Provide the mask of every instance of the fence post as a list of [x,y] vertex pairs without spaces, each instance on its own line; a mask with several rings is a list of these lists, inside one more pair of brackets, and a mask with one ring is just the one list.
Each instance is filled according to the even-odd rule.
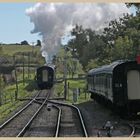
[[30,77],[30,51],[28,54],[28,81]]
[[85,99],[87,99],[87,94],[86,89],[84,89],[85,95]]
[[77,102],[79,94],[79,89],[78,88],[74,88],[73,91],[73,101],[74,103]]
[[25,81],[24,72],[25,72],[24,67],[24,52],[23,54],[23,85],[25,85]]
[[69,81],[67,87],[68,87],[67,94],[69,100]]
[[2,104],[2,91],[1,93],[2,89],[2,84],[1,73],[0,75],[0,107]]

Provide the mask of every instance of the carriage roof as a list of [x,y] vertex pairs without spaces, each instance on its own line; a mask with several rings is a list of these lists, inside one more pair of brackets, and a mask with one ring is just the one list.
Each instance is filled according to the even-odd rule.
[[117,61],[116,61],[108,65],[101,66],[100,68],[91,69],[88,73],[88,75],[90,75],[104,73],[112,74],[113,71],[115,67],[118,67],[116,66],[126,63],[133,62],[135,61],[123,60],[119,60]]

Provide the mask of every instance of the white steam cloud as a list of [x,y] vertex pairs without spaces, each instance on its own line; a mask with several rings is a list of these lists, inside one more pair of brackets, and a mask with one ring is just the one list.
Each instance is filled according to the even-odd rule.
[[48,55],[48,59],[49,58],[57,52],[61,43],[61,37],[71,30],[73,26],[77,24],[83,26],[83,28],[91,28],[95,30],[96,30],[100,29],[104,27],[106,23],[123,15],[123,13],[129,13],[129,11],[125,4],[120,3],[104,3],[106,4],[98,3],[81,3],[77,4],[57,3],[38,3],[32,7],[28,9],[26,9],[26,13],[30,18],[31,22],[35,23],[34,24],[34,28],[32,32],[33,33],[38,33],[43,36],[42,37],[43,44],[42,47],[42,56]]

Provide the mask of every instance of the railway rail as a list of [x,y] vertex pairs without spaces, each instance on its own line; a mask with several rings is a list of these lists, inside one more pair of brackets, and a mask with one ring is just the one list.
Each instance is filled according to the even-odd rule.
[[54,107],[58,110],[57,121],[56,129],[55,133],[55,137],[58,137],[59,135],[60,124],[62,112],[62,109],[59,107],[55,105],[52,106]]
[[[61,108],[60,108],[57,106],[53,104],[49,103],[47,103],[47,105],[46,103],[40,112],[37,116],[33,121],[30,127],[26,132],[24,135],[24,137],[41,137],[39,136],[44,137],[57,137],[59,132],[59,120],[61,117]],[[42,104],[42,102],[39,102],[39,104]]]
[[131,130],[131,135],[130,133],[129,137],[140,137],[140,123],[135,122],[135,123],[130,124],[132,123],[130,123],[128,124]]
[[[73,136],[88,137],[87,129],[86,129],[84,120],[80,111],[77,106],[66,104],[67,103],[63,103],[56,101],[48,100],[49,103],[53,104],[52,107],[56,107],[59,111],[58,115],[57,120],[56,130],[55,137],[68,136]],[[73,120],[72,120],[67,117],[70,117],[70,112],[72,111],[70,111],[72,108],[73,114],[71,117],[73,117]],[[35,102],[41,104],[41,101],[35,100]],[[65,111],[68,110],[68,111],[66,114]],[[78,120],[80,124],[77,124]],[[77,118],[75,121],[74,118]],[[75,132],[73,132],[74,130],[75,128]],[[65,132],[67,129],[67,133]],[[77,131],[76,129],[77,126]],[[64,115],[65,113],[65,117]],[[63,118],[63,122],[62,120]],[[68,130],[69,128],[69,132]],[[73,124],[70,124],[71,123]]]
[[[39,91],[33,99],[26,105],[16,113],[12,116],[6,121],[2,124],[0,126],[0,136],[18,136],[18,137],[23,135],[23,134],[27,129],[31,123],[32,121],[36,116],[41,109],[44,104],[45,104],[49,97],[50,93],[48,93],[48,94],[45,101],[44,102],[39,108],[39,105],[34,105],[33,103],[37,97],[38,98],[41,95],[42,91]],[[23,129],[22,130],[22,131],[19,130]],[[31,118],[30,120],[28,119]],[[28,120],[28,124],[27,122]],[[21,132],[18,132],[19,131]]]
[[[126,137],[140,137],[140,122],[138,121],[122,120],[118,120],[118,122],[114,121],[110,119],[112,124],[113,128],[112,130],[109,130],[101,126],[92,126],[92,132],[96,134],[91,134],[91,133],[86,121],[87,121],[85,114],[81,108],[83,114],[83,115],[81,113],[81,112],[78,107],[55,100],[54,100],[48,97],[50,97],[51,90],[47,93],[47,97],[45,93],[46,92],[44,89],[43,91],[39,91],[33,99],[29,98],[30,102],[26,105],[14,115],[1,125],[0,126],[0,136],[6,136],[27,137],[31,137],[29,136],[38,137],[42,136],[45,137],[87,137],[91,136],[102,137],[119,137],[117,136]],[[83,116],[84,115],[85,119]],[[22,120],[23,122],[20,121]],[[88,127],[88,132],[87,130]]]
[[19,133],[17,136],[18,137],[19,137],[23,136],[31,124],[34,119],[38,114],[43,107],[47,101],[50,95],[50,93],[49,93],[44,102],[43,102],[39,108],[34,114],[24,127]]

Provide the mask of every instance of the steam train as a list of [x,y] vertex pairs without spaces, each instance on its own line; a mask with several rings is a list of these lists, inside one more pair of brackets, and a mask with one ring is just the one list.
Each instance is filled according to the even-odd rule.
[[55,75],[54,67],[50,66],[44,66],[46,65],[42,66],[38,68],[37,69],[36,74],[36,78],[37,84],[40,89],[51,89],[53,87],[54,83],[54,73]]
[[116,61],[109,65],[102,66],[102,67],[90,70],[87,75],[87,82],[88,90],[91,94],[91,98],[94,98],[97,102],[105,104],[107,106],[111,107],[112,109],[117,111],[117,113],[130,115],[134,114],[135,115],[139,114],[140,110],[140,64],[137,64],[137,61],[128,61],[118,60],[120,61]]

